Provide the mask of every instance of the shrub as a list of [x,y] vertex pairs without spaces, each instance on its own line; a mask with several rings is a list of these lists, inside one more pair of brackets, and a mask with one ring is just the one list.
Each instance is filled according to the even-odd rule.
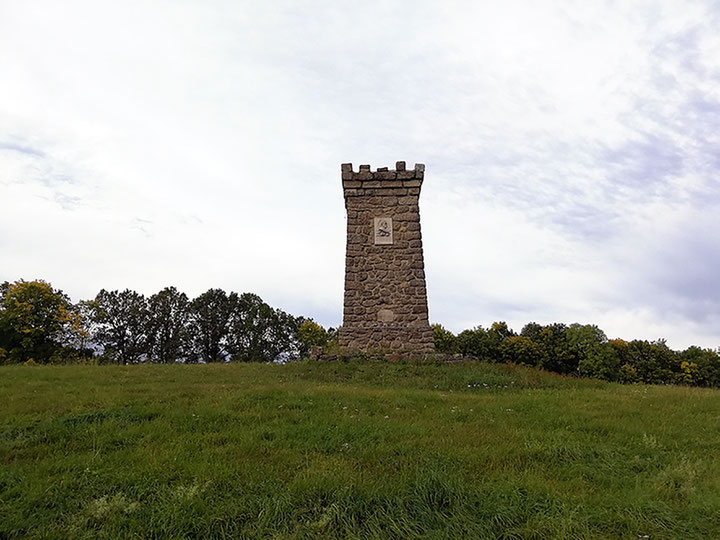
[[500,345],[501,356],[504,362],[509,362],[534,366],[538,366],[542,365],[544,354],[544,350],[541,344],[533,342],[531,339],[525,336],[511,336],[502,341]]
[[720,357],[717,352],[711,349],[703,349],[696,346],[692,346],[678,354],[678,361],[680,361],[681,374],[682,382],[694,385],[720,387]]
[[451,332],[447,330],[440,324],[433,324],[432,326],[435,349],[438,353],[454,354],[459,351],[458,338]]

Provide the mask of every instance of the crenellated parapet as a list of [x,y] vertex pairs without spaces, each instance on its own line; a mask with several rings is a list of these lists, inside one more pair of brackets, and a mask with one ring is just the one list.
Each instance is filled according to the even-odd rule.
[[358,172],[354,171],[351,163],[342,164],[342,178],[345,197],[361,196],[365,195],[374,196],[396,196],[419,195],[424,176],[425,164],[415,164],[414,169],[408,170],[404,161],[397,161],[395,170],[391,170],[386,167],[379,168],[375,171],[371,170],[370,165],[360,165]]

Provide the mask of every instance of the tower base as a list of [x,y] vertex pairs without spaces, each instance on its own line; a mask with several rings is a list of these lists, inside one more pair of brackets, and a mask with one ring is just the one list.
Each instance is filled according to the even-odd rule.
[[433,331],[429,325],[410,326],[387,323],[369,323],[364,325],[342,326],[339,330],[339,344],[342,349],[348,351],[383,352],[406,352],[429,353],[434,352]]

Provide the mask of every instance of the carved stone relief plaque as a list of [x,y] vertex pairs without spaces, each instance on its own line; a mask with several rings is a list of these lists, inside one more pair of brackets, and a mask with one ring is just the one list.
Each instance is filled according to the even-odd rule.
[[374,218],[374,245],[388,245],[393,244],[393,235],[392,218],[386,217],[381,217],[377,218]]

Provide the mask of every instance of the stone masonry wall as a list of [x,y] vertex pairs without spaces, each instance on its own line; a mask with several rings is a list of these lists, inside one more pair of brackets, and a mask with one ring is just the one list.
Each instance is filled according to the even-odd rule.
[[396,171],[380,167],[374,173],[368,165],[360,165],[358,172],[354,172],[351,164],[342,164],[342,177],[347,219],[347,246],[343,324],[340,330],[339,343],[343,349],[351,351],[428,353],[434,351],[433,334],[428,321],[428,308],[418,202],[424,175],[424,165],[416,164],[414,170],[406,170],[405,161],[396,163]]

